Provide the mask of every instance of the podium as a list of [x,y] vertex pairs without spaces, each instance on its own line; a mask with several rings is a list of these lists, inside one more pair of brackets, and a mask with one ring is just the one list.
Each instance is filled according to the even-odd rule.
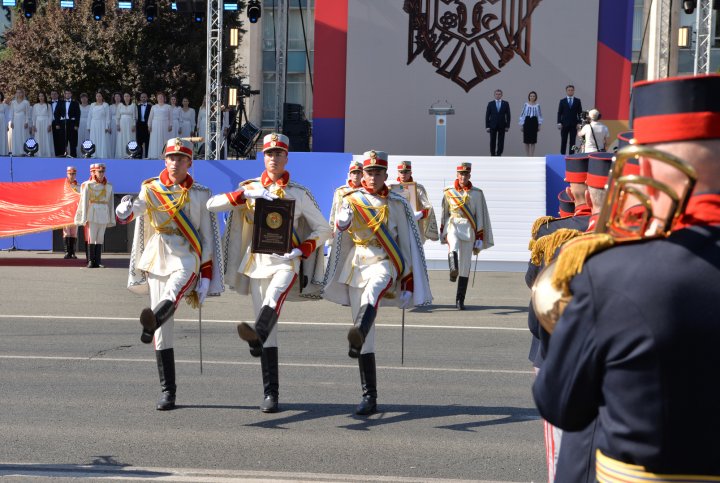
[[452,105],[442,106],[436,106],[434,103],[429,110],[429,114],[435,116],[435,130],[436,134],[435,151],[435,156],[442,156],[446,155],[447,133],[447,116],[455,113],[454,109]]

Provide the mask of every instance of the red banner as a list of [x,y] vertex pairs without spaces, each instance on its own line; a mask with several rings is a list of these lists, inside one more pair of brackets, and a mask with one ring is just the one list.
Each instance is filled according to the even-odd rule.
[[71,188],[63,178],[45,181],[8,183],[0,183],[0,238],[20,235],[51,230],[74,224],[74,217],[79,201],[80,195]]

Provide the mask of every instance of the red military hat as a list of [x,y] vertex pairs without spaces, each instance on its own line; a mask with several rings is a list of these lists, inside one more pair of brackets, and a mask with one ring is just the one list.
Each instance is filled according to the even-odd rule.
[[412,171],[412,165],[411,161],[407,160],[403,161],[402,161],[397,165],[397,169],[399,172],[404,171]]
[[273,149],[279,149],[283,150],[288,153],[289,149],[289,139],[286,135],[277,133],[270,133],[263,138],[263,152]]
[[583,153],[579,153],[565,156],[566,168],[565,181],[571,183],[585,183],[587,177],[588,167],[588,155]]
[[363,153],[363,170],[378,168],[387,169],[388,165],[388,154],[382,151],[370,150]]
[[461,164],[456,167],[456,172],[466,172],[470,173],[472,169],[472,164],[468,162],[459,163]]
[[633,128],[636,142],[643,144],[720,138],[720,73],[710,75],[690,76],[670,78],[635,83],[633,87]]
[[617,146],[618,150],[623,148],[631,144],[634,144],[634,131],[631,130],[629,131],[622,132],[617,135],[617,141],[618,139]]
[[600,189],[604,189],[607,183],[610,169],[614,155],[613,153],[603,152],[595,152],[589,154],[587,178],[586,183],[588,187]]
[[171,154],[181,154],[191,159],[192,161],[193,153],[193,149],[192,144],[188,141],[181,138],[172,138],[167,141],[165,149],[164,155],[167,156]]
[[348,173],[351,173],[355,171],[362,171],[363,169],[363,164],[362,162],[353,160],[350,164],[348,169]]
[[66,172],[69,173],[77,173],[77,168],[74,166],[67,166],[66,168]]

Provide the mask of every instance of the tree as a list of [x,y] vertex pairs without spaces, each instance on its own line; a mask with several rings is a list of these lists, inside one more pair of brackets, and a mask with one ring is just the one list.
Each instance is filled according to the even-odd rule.
[[61,9],[58,1],[39,2],[37,13],[28,20],[17,11],[14,25],[5,33],[6,49],[0,56],[0,91],[13,95],[18,86],[25,89],[31,101],[35,103],[37,92],[70,88],[77,98],[80,92],[89,92],[91,103],[94,99],[93,92],[102,90],[107,101],[111,92],[150,93],[161,91],[189,97],[192,106],[200,106],[205,90],[206,40],[206,23],[196,23],[191,16],[171,12],[169,0],[158,0],[158,16],[153,23],[148,23],[137,1],[133,11],[116,10],[114,2],[107,1],[105,14],[100,21],[95,21],[90,12],[92,0],[76,0],[74,10]]

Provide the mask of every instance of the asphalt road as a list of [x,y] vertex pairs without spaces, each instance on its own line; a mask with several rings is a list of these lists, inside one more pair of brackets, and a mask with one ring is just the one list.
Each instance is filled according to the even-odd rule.
[[[280,413],[268,415],[257,410],[263,394],[258,359],[253,359],[235,331],[236,322],[253,318],[249,299],[230,292],[207,300],[202,312],[203,371],[200,375],[197,311],[183,305],[176,315],[178,410],[161,413],[153,408],[160,390],[152,347],[140,343],[137,316],[147,300],[125,290],[126,268],[82,269],[77,266],[34,266],[55,254],[0,253],[0,447],[0,477],[12,482],[29,479],[167,481],[427,481],[440,480],[507,481],[545,481],[542,426],[529,393],[533,375],[527,356],[529,337],[526,327],[528,295],[522,274],[479,272],[467,299],[468,311],[454,310],[454,284],[448,283],[447,272],[430,272],[435,305],[406,312],[404,362],[401,366],[401,310],[382,307],[377,322],[379,413],[367,418],[351,414],[361,395],[357,362],[348,358],[346,335],[350,320],[349,309],[324,301],[286,302],[280,321]],[[19,257],[28,260],[28,266],[2,266]],[[122,265],[124,260],[106,256],[109,265]]]

